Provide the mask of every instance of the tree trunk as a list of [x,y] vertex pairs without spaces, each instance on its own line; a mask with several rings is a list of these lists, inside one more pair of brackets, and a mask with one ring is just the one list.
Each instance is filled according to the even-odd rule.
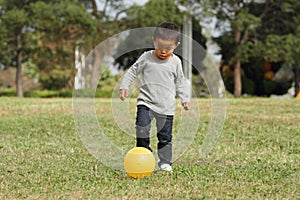
[[236,97],[240,97],[242,92],[242,88],[241,75],[241,62],[239,60],[235,63],[234,70],[234,96]]
[[23,97],[22,79],[22,49],[21,36],[21,32],[19,32],[17,36],[17,65],[16,78],[16,82],[17,96],[19,97]]
[[[238,58],[238,56],[236,56],[237,61],[236,59],[234,66],[234,96],[236,97],[240,97],[242,92],[241,72],[241,62]],[[241,43],[241,33],[239,31],[235,31],[234,34],[234,39],[236,47],[238,47]]]

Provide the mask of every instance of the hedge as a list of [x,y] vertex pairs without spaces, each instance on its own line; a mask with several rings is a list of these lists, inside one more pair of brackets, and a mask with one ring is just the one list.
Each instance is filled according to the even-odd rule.
[[[24,93],[24,97],[41,98],[56,98],[60,97],[65,98],[72,98],[73,96],[73,90],[56,91],[48,90],[32,90],[30,91],[25,91]],[[93,90],[81,90],[83,91],[78,91],[76,94],[81,96],[92,97],[94,96],[98,98],[110,98],[112,95],[113,91],[111,90],[96,90],[96,92]],[[0,96],[15,97],[16,97],[16,91],[12,89],[0,89]]]

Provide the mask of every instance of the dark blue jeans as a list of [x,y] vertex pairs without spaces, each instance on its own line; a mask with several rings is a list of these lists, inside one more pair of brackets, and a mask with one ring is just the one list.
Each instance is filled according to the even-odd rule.
[[136,130],[136,147],[144,147],[152,151],[150,147],[150,133],[151,123],[154,117],[156,121],[158,143],[157,147],[158,151],[158,156],[160,160],[158,164],[172,164],[172,137],[173,115],[167,115],[159,114],[153,111],[147,107],[143,105],[137,105]]

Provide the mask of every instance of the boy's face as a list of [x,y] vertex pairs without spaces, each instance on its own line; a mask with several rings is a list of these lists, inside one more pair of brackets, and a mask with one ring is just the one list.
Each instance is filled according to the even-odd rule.
[[164,40],[160,38],[156,38],[154,41],[154,48],[155,46],[154,54],[158,59],[165,60],[169,59],[172,55],[173,52],[177,47],[180,43],[176,43],[176,41],[172,40]]

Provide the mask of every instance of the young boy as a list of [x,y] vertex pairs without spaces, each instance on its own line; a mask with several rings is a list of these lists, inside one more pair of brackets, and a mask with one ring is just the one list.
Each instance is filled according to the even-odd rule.
[[158,146],[159,168],[165,171],[172,172],[172,135],[173,117],[175,113],[176,99],[175,100],[176,95],[180,97],[182,105],[185,110],[189,110],[190,92],[182,70],[181,60],[173,53],[180,43],[180,35],[179,28],[176,24],[165,22],[157,26],[153,37],[155,50],[148,51],[142,54],[134,64],[130,68],[125,75],[121,83],[119,95],[120,98],[123,102],[128,93],[128,88],[132,81],[139,75],[141,75],[141,85],[137,101],[136,132],[136,146],[148,148],[151,152],[150,143],[150,128],[152,119],[155,118],[156,122],[158,142]]

